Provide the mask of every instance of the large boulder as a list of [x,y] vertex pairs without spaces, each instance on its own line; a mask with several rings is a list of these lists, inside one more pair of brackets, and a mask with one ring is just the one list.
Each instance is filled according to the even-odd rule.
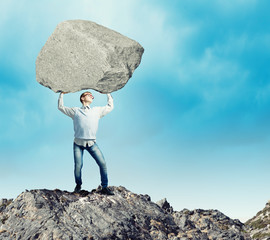
[[144,49],[139,43],[124,36],[119,33],[90,21],[80,20],[70,20],[59,23],[55,30],[49,38],[44,46],[41,50],[36,60],[36,78],[39,83],[51,89],[55,92],[74,92],[86,89],[92,89],[104,93],[109,93],[122,88],[132,76],[133,73],[140,63]]

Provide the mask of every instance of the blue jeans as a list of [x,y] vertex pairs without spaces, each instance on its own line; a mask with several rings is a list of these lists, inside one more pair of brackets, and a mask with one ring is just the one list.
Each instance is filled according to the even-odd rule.
[[77,145],[75,142],[73,147],[74,153],[74,169],[75,181],[77,185],[81,185],[82,183],[81,171],[83,166],[83,153],[86,149],[95,160],[98,165],[100,170],[101,182],[101,186],[103,187],[107,187],[108,185],[107,169],[106,164],[104,157],[97,144],[96,143],[90,147],[88,146],[86,147]]

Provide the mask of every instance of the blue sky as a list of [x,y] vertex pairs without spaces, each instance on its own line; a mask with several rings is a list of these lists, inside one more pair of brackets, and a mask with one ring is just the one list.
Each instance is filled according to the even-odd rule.
[[[85,1],[57,0],[26,1],[4,0],[0,4],[0,106],[1,110],[0,131],[0,198],[14,198],[26,189],[46,188],[72,191],[74,187],[72,146],[73,134],[72,121],[57,109],[57,94],[37,83],[35,79],[35,60],[42,47],[59,22],[72,19],[90,20],[115,30],[139,42],[145,49],[141,64],[124,88],[114,93],[115,110],[101,120],[97,138],[98,143],[104,154],[108,165],[110,185],[121,185],[134,192],[149,194],[154,202],[166,197],[175,210],[202,208],[207,209],[218,209],[230,217],[244,221],[254,216],[270,198],[269,188],[270,178],[269,170],[270,142],[270,67],[270,31],[269,0],[195,1],[174,0],[170,1],[114,0]],[[83,187],[89,191],[99,184],[98,169],[92,158],[85,153],[83,175]],[[80,106],[79,93],[65,95],[65,106]],[[106,105],[106,96],[95,92],[94,106]]]

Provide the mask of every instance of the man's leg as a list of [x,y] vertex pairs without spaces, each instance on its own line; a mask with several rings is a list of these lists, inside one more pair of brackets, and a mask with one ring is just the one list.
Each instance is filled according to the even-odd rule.
[[83,165],[83,147],[80,146],[75,143],[74,143],[73,147],[74,153],[74,173],[76,185],[75,192],[79,192],[81,188],[82,182],[81,172]]
[[101,185],[104,189],[105,188],[109,185],[108,184],[107,170],[106,163],[104,157],[97,144],[96,143],[90,147],[85,148],[87,149],[87,150],[95,160],[98,165],[100,170],[101,181]]

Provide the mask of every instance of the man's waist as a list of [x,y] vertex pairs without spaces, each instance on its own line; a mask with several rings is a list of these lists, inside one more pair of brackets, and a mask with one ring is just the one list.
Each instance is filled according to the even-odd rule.
[[85,146],[89,146],[89,147],[93,145],[95,145],[93,144],[97,141],[94,139],[88,139],[74,138],[74,141],[77,145],[87,147]]

